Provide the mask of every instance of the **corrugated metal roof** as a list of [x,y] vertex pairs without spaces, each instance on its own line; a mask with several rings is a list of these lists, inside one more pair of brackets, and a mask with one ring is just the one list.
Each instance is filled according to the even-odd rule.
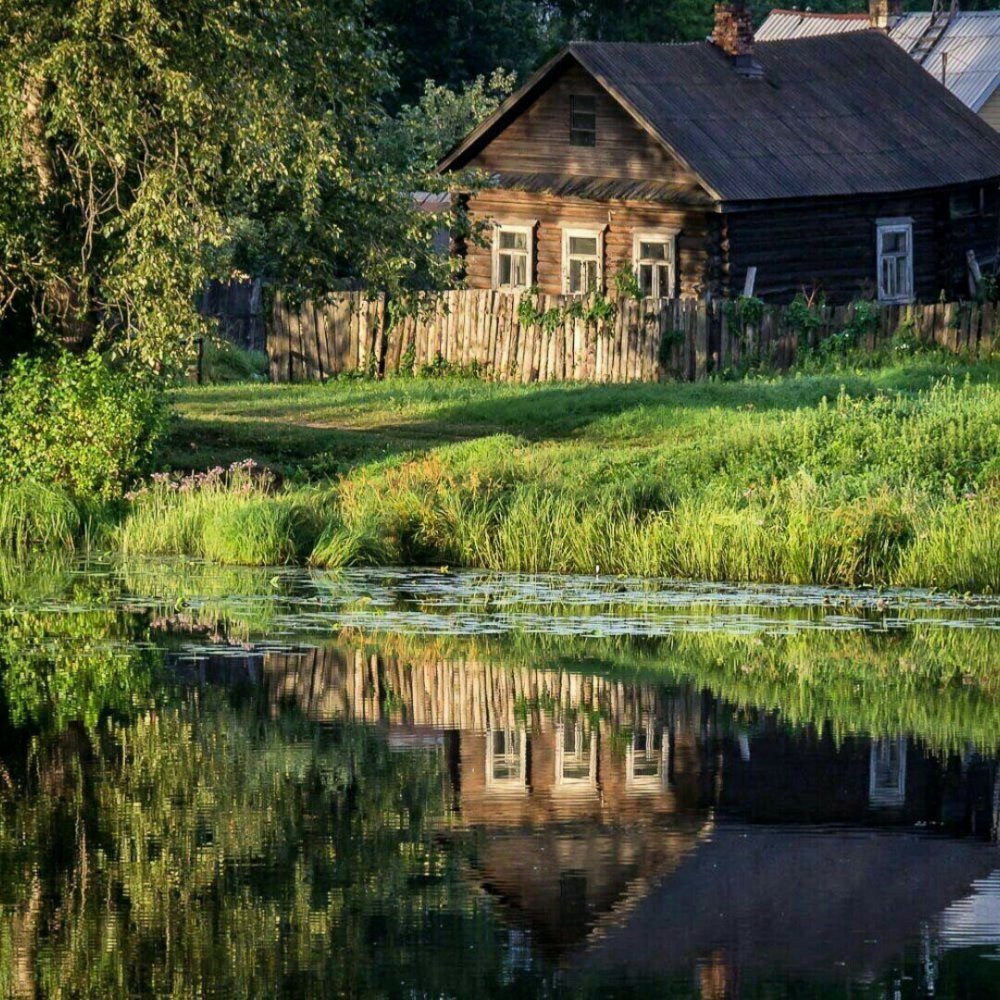
[[575,60],[699,179],[717,201],[734,202],[888,193],[957,185],[1000,177],[1000,134],[969,110],[882,33],[869,31],[757,44],[756,57],[764,70],[761,79],[738,74],[728,57],[713,44],[574,43],[547,64],[439,164],[442,171],[463,167]]
[[832,15],[790,10],[772,10],[754,36],[759,41],[768,41],[810,37],[863,30],[868,28],[870,24],[868,13]]
[[[944,33],[922,63],[925,69],[940,80],[942,74],[943,56],[947,52],[946,86],[965,104],[977,113],[1000,84],[1000,11],[958,11],[951,19]],[[771,12],[756,33],[757,41],[785,40],[869,29],[868,14],[832,15],[779,9]],[[910,54],[930,24],[931,12],[913,12],[899,17],[888,36]]]
[[[922,63],[925,69],[940,80],[942,72],[943,54],[947,53],[946,85],[963,103],[978,112],[992,94],[1000,81],[1000,11],[982,12],[957,12],[949,23],[943,35]],[[890,38],[909,53],[930,23],[930,13],[913,13],[903,17],[890,31]]]

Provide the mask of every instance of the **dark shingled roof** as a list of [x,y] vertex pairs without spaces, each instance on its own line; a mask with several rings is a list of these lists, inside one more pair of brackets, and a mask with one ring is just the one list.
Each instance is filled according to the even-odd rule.
[[574,43],[545,66],[491,117],[465,139],[438,166],[443,171],[463,166],[544,88],[549,77],[574,60],[587,70],[645,127],[698,176],[719,201],[749,201],[899,192],[979,181],[1000,176],[1000,136],[881,32],[868,31],[757,44],[755,51],[764,76],[752,79],[738,74],[727,57],[713,44]]

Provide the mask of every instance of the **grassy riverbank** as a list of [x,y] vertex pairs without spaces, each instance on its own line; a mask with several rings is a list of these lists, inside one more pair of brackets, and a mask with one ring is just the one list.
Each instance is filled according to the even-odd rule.
[[[766,582],[927,586],[996,592],[1000,586],[1000,363],[963,364],[911,358],[905,365],[869,372],[689,385],[583,386],[557,383],[523,388],[457,378],[350,381],[304,386],[239,385],[179,390],[171,398],[177,418],[159,460],[167,471],[200,473],[181,482],[162,479],[143,490],[114,517],[92,517],[88,534],[95,544],[133,554],[184,554],[232,563],[264,564],[299,561],[321,566],[394,563],[653,575]],[[85,522],[54,501],[47,542],[83,535]],[[210,472],[249,457],[275,473],[274,481],[246,469]],[[0,533],[18,534],[16,519],[0,507]],[[26,540],[47,528],[41,523],[20,530]]]

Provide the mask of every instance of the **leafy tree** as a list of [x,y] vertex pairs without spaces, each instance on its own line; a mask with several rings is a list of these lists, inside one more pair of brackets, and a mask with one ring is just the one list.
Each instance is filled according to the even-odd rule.
[[455,91],[428,79],[418,102],[412,105],[405,105],[394,118],[388,120],[382,139],[386,162],[395,162],[399,170],[411,170],[418,176],[429,175],[443,155],[471,130],[495,110],[514,88],[516,81],[515,73],[497,69],[487,78],[481,75]]
[[381,287],[406,281],[415,270],[430,266],[427,231],[432,222],[414,212],[405,178],[375,159],[384,114],[378,100],[392,84],[383,38],[364,22],[364,0],[98,0],[0,0],[0,18],[7,36],[0,52],[0,319],[30,307],[37,327],[64,336],[113,341],[151,364],[179,360],[198,323],[192,302],[206,279],[251,270],[308,292],[324,291],[348,276]]

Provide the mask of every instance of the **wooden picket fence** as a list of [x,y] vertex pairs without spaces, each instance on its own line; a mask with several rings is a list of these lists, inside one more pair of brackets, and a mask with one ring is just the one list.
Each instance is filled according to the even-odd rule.
[[[806,337],[810,349],[852,324],[855,306],[824,308],[806,335],[785,306],[768,306],[751,324],[724,303],[689,300],[619,300],[607,319],[587,318],[586,304],[568,296],[533,296],[531,312],[537,321],[522,323],[521,295],[483,290],[461,290],[424,294],[417,308],[391,319],[384,297],[357,292],[339,294],[322,303],[307,302],[295,308],[277,294],[266,339],[272,381],[305,381],[352,372],[380,375],[446,368],[467,370],[498,380],[528,383],[547,380],[626,381],[695,380],[727,368],[747,365],[782,370],[793,365]],[[996,330],[1000,310],[988,303],[948,303],[881,307],[877,324],[868,324],[860,347],[874,350],[897,335],[956,351],[985,354],[1000,346]]]

